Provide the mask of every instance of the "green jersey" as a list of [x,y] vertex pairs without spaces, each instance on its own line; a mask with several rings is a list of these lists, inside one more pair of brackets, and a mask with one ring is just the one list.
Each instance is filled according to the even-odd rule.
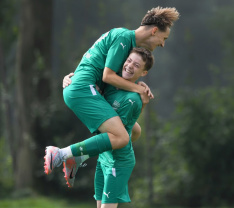
[[141,112],[142,106],[142,102],[139,94],[137,93],[121,90],[117,90],[115,87],[108,85],[105,90],[105,95],[104,93],[105,98],[107,101],[114,109],[118,114],[122,121],[130,137],[130,141],[129,141],[128,145],[123,148],[115,150],[108,151],[103,153],[99,155],[99,159],[98,159],[101,163],[111,167],[125,167],[134,166],[135,162],[135,158],[134,151],[132,146],[131,137],[131,131]]
[[103,84],[102,80],[103,72],[104,68],[107,67],[111,69],[117,73],[122,67],[129,54],[133,47],[136,47],[135,35],[135,31],[124,28],[115,28],[106,33],[102,35],[84,55],[80,63],[75,71],[75,74],[72,80],[73,84],[73,90],[77,86],[81,86],[89,84],[97,84],[102,90]]

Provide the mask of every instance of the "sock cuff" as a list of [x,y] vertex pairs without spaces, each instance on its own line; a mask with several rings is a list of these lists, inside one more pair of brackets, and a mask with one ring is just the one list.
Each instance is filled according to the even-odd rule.
[[74,157],[75,156],[80,156],[81,155],[80,152],[80,148],[79,150],[80,146],[84,146],[82,147],[86,146],[84,144],[84,142],[80,142],[80,143],[70,145],[71,151]]
[[[102,133],[101,136],[102,134],[102,138],[98,138],[97,141],[99,148],[99,149],[102,153],[103,151],[112,149],[112,147],[109,137],[107,133]],[[101,148],[102,146],[103,148],[103,149]]]

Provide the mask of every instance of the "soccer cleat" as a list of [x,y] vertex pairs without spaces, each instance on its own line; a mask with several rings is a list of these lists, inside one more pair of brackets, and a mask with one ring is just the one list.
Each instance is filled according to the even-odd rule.
[[72,188],[74,186],[75,176],[80,166],[85,160],[89,158],[89,156],[85,155],[86,156],[82,156],[74,157],[70,158],[63,162],[63,167],[64,177],[69,188]]
[[78,166],[75,160],[75,157],[71,157],[73,158],[70,158],[63,162],[63,171],[65,175],[64,177],[66,181],[66,183],[70,188],[73,187],[75,178],[75,176],[77,169]]
[[55,167],[59,167],[62,163],[63,161],[61,155],[59,151],[60,149],[57,147],[52,146],[48,146],[45,151],[46,155],[44,157],[45,162],[44,163],[44,170],[46,171],[44,171],[47,175],[50,174]]

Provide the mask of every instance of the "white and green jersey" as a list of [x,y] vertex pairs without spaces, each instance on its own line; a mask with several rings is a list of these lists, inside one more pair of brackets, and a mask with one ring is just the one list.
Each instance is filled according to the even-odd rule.
[[130,52],[133,47],[136,47],[135,35],[135,31],[124,28],[115,28],[104,34],[98,39],[88,51],[84,54],[82,59],[75,72],[75,74],[72,80],[74,89],[78,85],[80,86],[86,84],[97,84],[101,89],[103,85],[102,81],[103,71],[106,66],[116,72],[123,68],[122,67]]
[[139,94],[137,93],[121,90],[117,90],[115,87],[108,85],[105,90],[105,92],[104,96],[107,101],[115,110],[118,114],[124,124],[127,131],[130,136],[130,140],[128,144],[128,145],[123,148],[117,150],[113,150],[105,152],[99,155],[99,159],[98,159],[101,163],[111,167],[129,167],[134,166],[135,162],[135,158],[134,151],[132,146],[131,137],[131,131],[141,112],[142,106],[142,102]]

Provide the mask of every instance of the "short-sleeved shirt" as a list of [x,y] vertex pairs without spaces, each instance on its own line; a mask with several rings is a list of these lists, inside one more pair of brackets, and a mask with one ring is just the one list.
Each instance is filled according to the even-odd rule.
[[133,47],[136,47],[135,34],[135,30],[129,30],[125,28],[115,28],[104,34],[98,39],[88,51],[84,54],[82,59],[75,71],[75,75],[73,77],[73,81],[72,88],[75,89],[77,87],[89,84],[96,84],[102,89],[104,85],[102,81],[103,71],[106,66],[116,72],[123,68],[122,67],[129,54]]
[[[139,116],[141,112],[142,106],[142,102],[139,94],[134,92],[131,92],[123,90],[119,90],[112,86],[108,85],[105,90],[105,92],[104,96],[107,101],[118,114],[122,121],[125,126],[126,129],[131,138],[131,132],[133,127]],[[128,144],[128,145],[120,149],[108,151],[103,153],[99,155],[98,161],[99,161],[107,166],[112,167],[131,167],[135,165],[135,158],[134,151],[132,145],[131,139],[130,140]]]

